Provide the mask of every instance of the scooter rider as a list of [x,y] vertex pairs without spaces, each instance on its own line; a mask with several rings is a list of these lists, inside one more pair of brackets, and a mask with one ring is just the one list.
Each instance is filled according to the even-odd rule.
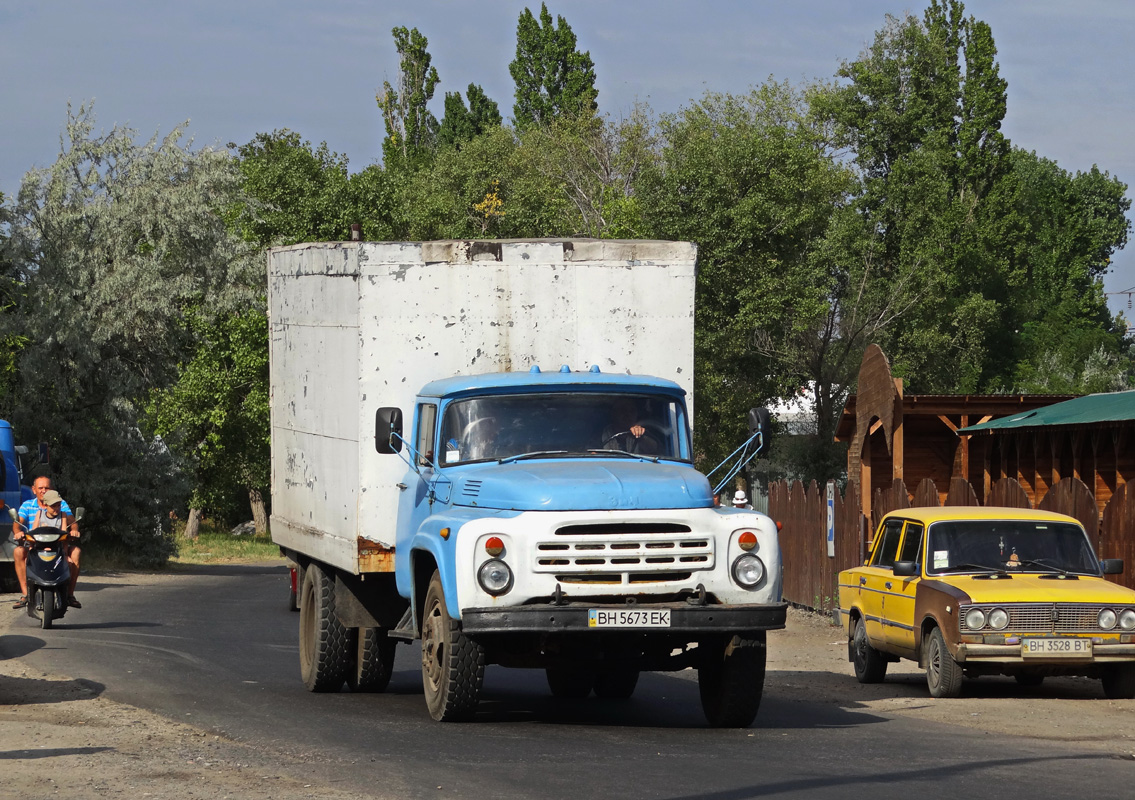
[[70,508],[58,493],[51,488],[50,478],[42,476],[35,478],[32,488],[36,498],[23,502],[17,514],[17,521],[13,523],[13,537],[18,544],[14,552],[14,564],[22,595],[12,608],[24,608],[28,602],[26,570],[26,550],[22,545],[22,541],[28,532],[38,527],[54,527],[67,530],[71,538],[67,556],[70,566],[71,577],[68,589],[68,605],[73,608],[82,608],[74,594],[79,573],[81,549],[77,544],[79,532]]

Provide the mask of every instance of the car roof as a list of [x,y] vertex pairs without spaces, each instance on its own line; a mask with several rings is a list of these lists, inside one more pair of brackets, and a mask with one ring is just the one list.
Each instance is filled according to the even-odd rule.
[[894,510],[885,515],[884,519],[898,517],[922,522],[928,524],[944,520],[959,521],[971,520],[978,521],[990,520],[1055,521],[1079,524],[1078,520],[1068,515],[1043,510],[1003,507],[961,506],[946,506],[942,507],[918,507]]

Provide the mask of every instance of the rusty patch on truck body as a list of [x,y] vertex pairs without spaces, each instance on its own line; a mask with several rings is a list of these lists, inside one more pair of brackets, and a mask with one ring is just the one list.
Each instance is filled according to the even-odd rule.
[[393,547],[386,547],[374,541],[359,537],[357,541],[358,545],[358,565],[359,573],[393,572],[395,568]]

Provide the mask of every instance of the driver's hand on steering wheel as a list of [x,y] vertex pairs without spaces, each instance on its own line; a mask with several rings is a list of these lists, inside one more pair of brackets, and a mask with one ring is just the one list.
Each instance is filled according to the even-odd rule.
[[645,429],[642,425],[636,424],[629,429],[630,433],[636,438],[639,438],[643,436],[645,432]]

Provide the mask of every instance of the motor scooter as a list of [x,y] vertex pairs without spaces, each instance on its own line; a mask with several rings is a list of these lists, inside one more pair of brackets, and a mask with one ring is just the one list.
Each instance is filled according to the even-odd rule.
[[[24,547],[27,551],[26,558],[26,576],[28,595],[27,614],[35,619],[38,615],[41,629],[51,629],[54,621],[62,618],[66,614],[70,576],[70,565],[67,559],[67,545],[70,539],[68,531],[58,528],[42,526],[26,532]],[[9,507],[9,513],[14,523],[19,524],[16,510]],[[82,517],[83,508],[78,508],[74,516],[75,523]]]

